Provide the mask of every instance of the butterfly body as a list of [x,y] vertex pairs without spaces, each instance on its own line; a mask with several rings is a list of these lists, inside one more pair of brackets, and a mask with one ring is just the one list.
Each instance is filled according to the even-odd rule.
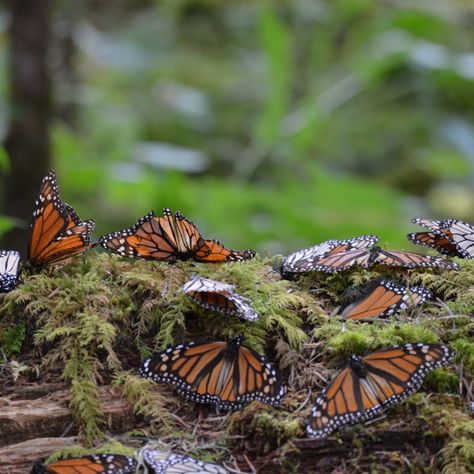
[[281,383],[280,378],[275,369],[262,356],[251,349],[243,346],[243,338],[239,336],[229,342],[217,341],[205,343],[192,342],[171,347],[157,354],[144,362],[140,370],[140,375],[154,380],[158,382],[164,382],[175,386],[178,393],[188,399],[199,403],[210,404],[226,410],[240,408],[251,401],[256,400],[275,405],[279,404],[285,393],[285,388]]
[[419,389],[427,373],[448,363],[452,357],[453,353],[447,346],[440,344],[427,344],[419,343],[393,347],[375,352],[363,357],[353,355],[349,360],[348,367],[343,370],[334,378],[317,399],[311,413],[307,428],[307,433],[311,438],[320,439],[326,437],[341,426],[354,423],[372,418],[391,406],[400,402],[415,392]]

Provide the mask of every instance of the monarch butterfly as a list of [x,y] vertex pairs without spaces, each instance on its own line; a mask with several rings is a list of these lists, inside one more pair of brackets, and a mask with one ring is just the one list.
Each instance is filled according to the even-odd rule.
[[297,273],[302,273],[314,270],[320,260],[351,251],[355,251],[372,247],[378,240],[378,236],[369,235],[366,235],[346,240],[329,240],[315,246],[301,250],[290,255],[283,261],[282,274]]
[[17,251],[10,251],[0,250],[0,292],[6,292],[10,291],[15,288],[17,284],[20,255]]
[[428,290],[422,287],[416,286],[409,287],[387,280],[375,280],[367,286],[361,297],[344,308],[341,313],[342,317],[349,320],[354,320],[390,316],[406,308],[414,307],[422,304],[428,299],[432,298],[432,293]]
[[446,224],[452,237],[452,240],[456,247],[459,253],[463,258],[470,259],[474,258],[474,227],[467,223],[457,220],[451,219],[445,222],[448,224]]
[[229,315],[235,315],[245,320],[254,321],[260,318],[258,314],[247,302],[246,298],[234,292],[235,286],[200,277],[194,277],[183,286],[183,291],[198,304],[207,309],[220,312]]
[[32,474],[45,474],[49,473],[54,474],[128,474],[135,473],[139,463],[133,458],[127,456],[116,454],[98,454],[57,461],[44,466],[38,463],[33,466]]
[[251,349],[242,345],[243,337],[239,336],[229,342],[219,341],[203,343],[191,342],[170,347],[149,359],[145,360],[140,370],[140,375],[158,382],[170,383],[176,387],[179,394],[190,400],[200,403],[215,405],[224,410],[237,409],[254,400],[278,406],[286,391],[276,370],[266,361],[264,357]]
[[456,257],[461,257],[463,256],[453,241],[453,236],[449,227],[452,220],[443,220],[445,221],[417,218],[412,220],[413,223],[428,228],[431,232],[421,232],[411,233],[406,236],[413,244],[428,246],[444,254]]
[[312,438],[318,439],[326,437],[343,425],[354,423],[372,418],[384,410],[408,397],[419,389],[427,373],[448,363],[452,357],[453,353],[447,346],[440,344],[428,344],[419,343],[393,347],[372,353],[364,357],[352,355],[349,361],[349,366],[336,376],[316,400],[315,405],[312,409],[307,428],[307,434]]
[[72,207],[60,200],[55,171],[50,171],[42,181],[39,196],[35,203],[28,247],[28,262],[34,267],[38,267],[62,263],[74,256],[81,254],[93,246],[90,242],[90,234],[95,226],[95,220],[82,221]]
[[104,235],[99,239],[99,243],[106,249],[127,257],[151,259],[169,262],[192,259],[199,262],[214,263],[229,261],[239,261],[253,258],[255,254],[253,250],[236,251],[226,248],[219,242],[215,240],[204,240],[195,225],[191,222],[178,211],[173,215],[169,209],[165,208],[162,217],[156,217],[153,211],[138,220],[134,226],[120,231]]
[[229,474],[229,471],[221,466],[213,463],[200,461],[192,457],[157,450],[143,449],[142,452],[143,458],[146,464],[152,469],[155,474],[183,474],[187,473],[192,474]]

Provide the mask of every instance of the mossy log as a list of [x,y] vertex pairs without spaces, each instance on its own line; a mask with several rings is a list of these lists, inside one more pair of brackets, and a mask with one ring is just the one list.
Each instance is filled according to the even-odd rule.
[[[0,447],[30,439],[61,435],[62,436],[77,434],[79,430],[74,422],[74,415],[70,406],[70,391],[62,384],[35,384],[27,387],[19,387],[18,392],[0,399]],[[134,415],[131,404],[119,394],[118,390],[108,386],[99,386],[98,391],[98,397],[105,422],[104,429],[110,432],[120,433],[130,430],[139,425],[139,416]]]
[[[56,451],[53,456],[113,451],[133,455],[136,448],[149,441],[160,442],[163,447],[225,464],[243,472],[294,473],[420,472],[469,473],[474,465],[474,423],[470,409],[474,376],[474,264],[461,261],[462,271],[384,271],[384,276],[410,284],[421,284],[435,292],[437,299],[425,306],[379,322],[348,322],[343,332],[340,319],[334,315],[347,288],[380,276],[379,272],[356,269],[336,275],[316,274],[301,276],[290,282],[280,277],[277,261],[257,258],[249,262],[209,265],[185,262],[172,265],[123,259],[94,251],[70,265],[24,276],[17,289],[0,297],[0,349],[7,359],[0,367],[0,447],[10,453],[12,465],[25,466],[49,455],[50,450],[32,449],[31,454],[15,446],[24,442],[41,445],[41,439],[77,435],[77,446]],[[457,352],[453,365],[430,374],[419,392],[387,412],[385,418],[366,425],[348,426],[321,441],[305,439],[305,426],[314,398],[353,353],[360,354],[396,344],[443,341]],[[235,413],[217,413],[214,408],[185,401],[170,387],[140,378],[136,372],[143,358],[167,345],[197,339],[226,339],[243,333],[245,344],[266,355],[280,370],[290,390],[279,408],[255,402]],[[182,285],[195,274],[236,285],[237,291],[246,297],[261,316],[258,322],[246,322],[200,310],[181,290]]]
[[51,454],[55,451],[77,444],[78,440],[74,437],[61,437],[55,438],[47,437],[45,438],[38,438],[14,444],[10,444],[6,447],[0,448],[0,472],[3,474],[28,474],[31,472],[33,460],[41,459]]

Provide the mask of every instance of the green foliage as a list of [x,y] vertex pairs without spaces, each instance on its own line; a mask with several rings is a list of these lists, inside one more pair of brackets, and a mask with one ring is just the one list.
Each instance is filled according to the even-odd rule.
[[3,355],[7,358],[11,356],[20,352],[25,338],[26,332],[26,328],[25,324],[15,324],[4,328],[0,326],[0,350]]
[[116,375],[113,381],[113,386],[119,390],[132,403],[134,413],[143,415],[151,420],[153,431],[160,434],[168,433],[171,430],[172,424],[171,414],[165,405],[162,395],[153,389],[156,385],[153,381],[140,378],[132,374],[125,372]]

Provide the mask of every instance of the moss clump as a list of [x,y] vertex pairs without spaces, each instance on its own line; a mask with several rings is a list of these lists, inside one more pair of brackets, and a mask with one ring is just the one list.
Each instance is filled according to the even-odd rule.
[[[228,426],[227,431],[231,436],[241,436],[252,440],[252,451],[261,455],[269,453],[290,439],[303,436],[304,432],[302,423],[300,418],[293,416],[290,412],[273,409],[258,402],[254,402],[241,411],[234,414],[231,418]],[[242,447],[247,442],[243,441]],[[235,443],[239,446],[239,440]]]

